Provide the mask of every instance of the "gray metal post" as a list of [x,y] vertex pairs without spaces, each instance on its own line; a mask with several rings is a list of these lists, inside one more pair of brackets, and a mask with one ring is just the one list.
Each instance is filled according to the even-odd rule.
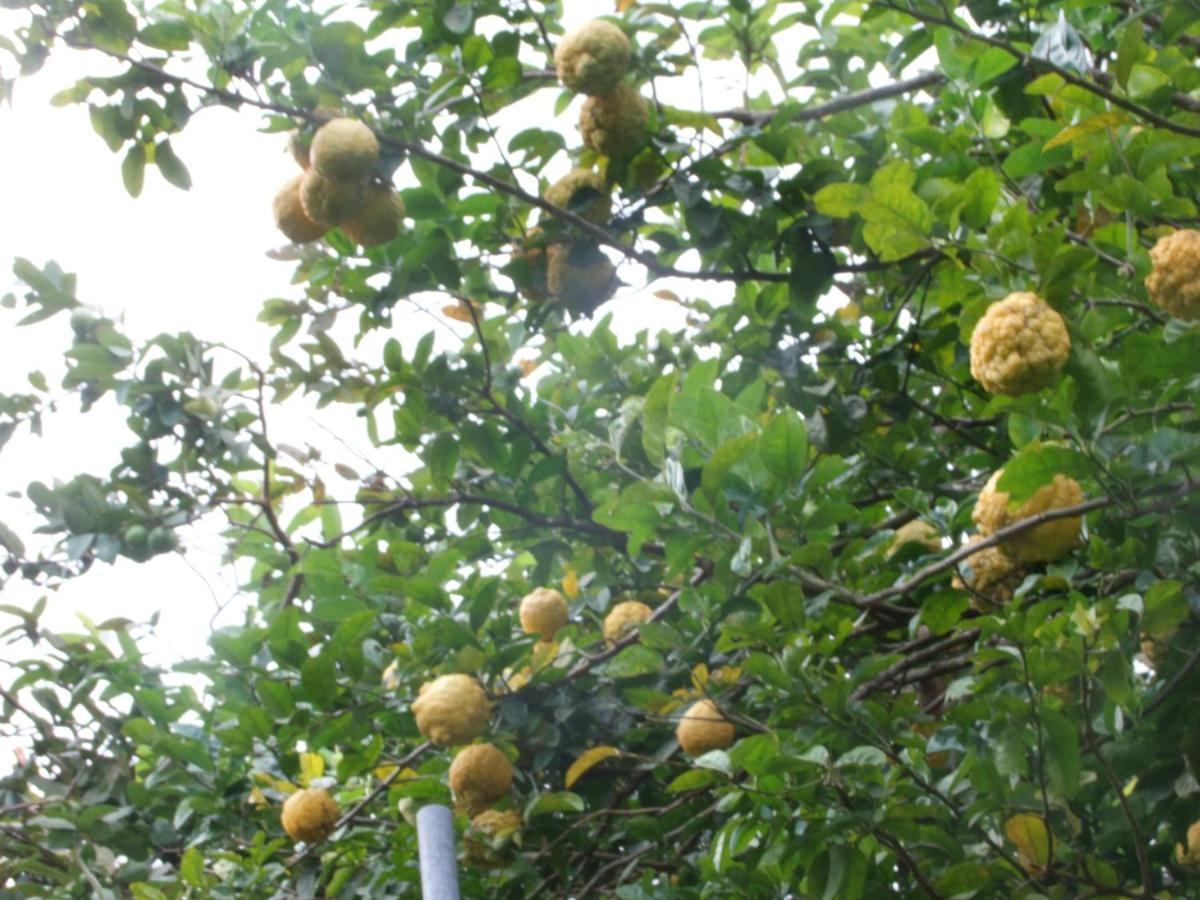
[[460,900],[457,871],[457,865],[452,813],[450,809],[441,805],[429,805],[421,808],[417,813],[417,823],[420,869],[423,900]]

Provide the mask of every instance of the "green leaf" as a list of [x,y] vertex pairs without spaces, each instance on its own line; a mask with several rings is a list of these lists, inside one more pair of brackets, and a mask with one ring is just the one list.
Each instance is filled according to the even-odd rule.
[[745,456],[758,440],[758,433],[748,432],[724,443],[715,451],[703,468],[701,478],[702,488],[711,501],[715,502],[720,493],[720,489],[726,477],[734,466]]
[[191,177],[185,165],[175,154],[169,140],[164,140],[156,145],[154,152],[154,160],[164,178],[172,185],[183,190],[188,190],[192,185]]
[[678,378],[678,372],[673,372],[657,379],[647,394],[642,414],[642,440],[645,453],[652,464],[661,467],[665,458],[665,441],[667,425],[669,419],[672,399]]
[[1163,639],[1173,633],[1190,616],[1190,607],[1181,582],[1173,579],[1155,581],[1144,594],[1144,610],[1141,626],[1142,632]]
[[1116,63],[1114,69],[1119,84],[1126,88],[1134,65],[1141,59],[1145,45],[1144,30],[1144,22],[1139,18],[1130,19],[1122,28]]
[[451,434],[440,434],[431,442],[426,452],[426,461],[429,468],[430,477],[435,487],[445,489],[452,479],[459,460],[459,446],[457,441]]
[[143,188],[146,159],[145,147],[140,144],[133,144],[127,152],[122,164],[122,178],[126,189],[130,196],[135,198],[139,196]]
[[804,421],[794,409],[787,407],[774,415],[764,430],[759,441],[759,455],[768,472],[790,487],[802,476],[807,466],[808,446],[808,436]]
[[180,876],[185,883],[193,887],[200,888],[206,887],[206,881],[204,857],[201,851],[194,846],[185,851],[180,864]]
[[318,708],[332,707],[337,699],[337,675],[333,658],[322,655],[307,659],[300,667],[301,680],[300,684],[302,696]]
[[634,644],[625,648],[607,663],[606,669],[609,675],[616,678],[630,678],[664,671],[664,659],[659,652],[638,644]]
[[869,190],[865,185],[850,183],[834,183],[822,188],[813,195],[813,202],[818,212],[835,218],[847,218],[857,213],[867,198]]
[[586,808],[586,804],[583,798],[572,792],[563,792],[537,793],[527,804],[524,811],[524,820],[530,821],[541,816],[557,813],[582,813]]
[[933,223],[933,215],[929,208],[906,184],[891,183],[872,188],[860,211],[867,223],[863,233],[868,244],[885,262],[902,259],[928,246],[928,235]]
[[867,745],[860,745],[848,751],[837,760],[836,765],[839,768],[858,766],[877,767],[881,768],[887,764],[887,758],[883,752],[876,747]]
[[1143,99],[1170,85],[1169,75],[1162,71],[1149,65],[1139,64],[1133,64],[1127,79],[1127,88],[1131,98],[1137,100]]
[[693,760],[693,765],[701,769],[710,770],[728,776],[732,776],[733,770],[729,755],[726,751],[717,749],[706,752]]
[[1018,59],[1013,53],[998,47],[989,47],[975,62],[972,67],[970,80],[973,86],[980,87],[1008,71],[1018,63]]
[[688,771],[676,777],[665,789],[668,794],[682,793],[704,787],[719,780],[719,773],[713,770],[696,768]]
[[1028,445],[1005,464],[1002,475],[997,483],[997,490],[1009,493],[1009,505],[1018,505],[1027,500],[1042,487],[1053,481],[1056,474],[1061,474],[1078,479],[1086,477],[1091,474],[1091,464],[1087,457],[1077,450],[1068,447],[1033,443]]
[[1073,799],[1079,790],[1082,767],[1078,729],[1073,722],[1057,712],[1043,708],[1041,712],[1041,722],[1046,734],[1045,748],[1047,755],[1047,770],[1056,789],[1067,799]]

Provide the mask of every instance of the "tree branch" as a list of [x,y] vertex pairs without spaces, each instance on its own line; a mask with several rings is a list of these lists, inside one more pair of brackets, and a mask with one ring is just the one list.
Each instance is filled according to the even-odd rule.
[[892,84],[855,92],[821,103],[799,109],[788,115],[780,116],[778,109],[756,111],[752,110],[734,109],[710,113],[715,118],[735,121],[745,125],[761,126],[779,117],[781,123],[814,121],[830,117],[839,113],[926,88],[942,84],[948,79],[939,71],[928,71]]
[[[897,680],[908,671],[940,656],[952,647],[974,641],[981,633],[980,629],[974,628],[933,642],[923,649],[908,653],[905,657],[862,684],[852,693],[852,699],[862,701],[878,690]],[[927,672],[923,671],[923,677],[927,677]],[[905,680],[924,680],[915,678]]]
[[1176,123],[1119,95],[1090,79],[1081,76],[1050,61],[1025,52],[1003,40],[993,37],[979,29],[972,30],[949,17],[940,17],[902,6],[888,0],[875,0],[874,5],[907,16],[925,24],[948,28],[968,39],[1002,50],[1013,57],[1026,68],[1055,74],[1068,83],[1095,95],[1156,127],[1191,137],[1200,137],[1200,128]]

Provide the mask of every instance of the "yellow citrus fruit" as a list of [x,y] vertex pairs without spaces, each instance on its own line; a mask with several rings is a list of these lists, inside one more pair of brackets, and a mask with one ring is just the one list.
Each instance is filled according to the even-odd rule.
[[362,185],[371,174],[379,158],[379,143],[371,129],[358,120],[342,117],[330,120],[319,128],[313,138],[310,150],[311,165],[326,179],[340,183]]
[[360,208],[363,198],[363,189],[361,185],[342,184],[325,179],[315,169],[311,169],[302,176],[300,188],[300,197],[304,212],[313,222],[326,227],[334,227],[342,224],[352,217]]
[[1176,860],[1182,867],[1192,870],[1200,869],[1200,821],[1196,821],[1188,828],[1186,838],[1186,847],[1182,844],[1176,844]]
[[638,601],[625,601],[615,605],[604,620],[603,627],[603,633],[606,640],[611,643],[615,643],[638,624],[648,621],[653,612],[650,606]]
[[[1016,509],[1011,508],[1009,493],[997,490],[996,485],[1004,472],[1001,468],[993,474],[980,494],[973,512],[973,518],[983,536],[988,536],[1003,528],[1045,512],[1077,505],[1083,501],[1083,490],[1077,481],[1063,474],[1056,474],[1051,482],[1041,487],[1027,500]],[[1051,520],[1008,539],[1001,546],[1006,553],[1023,562],[1046,562],[1056,560],[1066,555],[1078,541],[1082,525],[1082,517],[1068,517]]]
[[449,768],[449,782],[454,794],[464,805],[470,815],[475,815],[505,797],[511,788],[513,773],[512,767],[506,755],[490,743],[469,745],[458,752]]
[[567,210],[593,223],[601,224],[607,221],[611,214],[612,208],[611,195],[604,176],[592,169],[576,168],[547,188],[544,194],[544,199],[554,205]]
[[523,631],[528,634],[537,634],[545,641],[552,641],[559,630],[566,625],[569,617],[568,607],[563,595],[556,590],[548,588],[537,588],[522,599],[519,608],[519,616]]
[[617,286],[616,269],[610,259],[593,245],[580,242],[573,244],[552,243],[547,249],[547,266],[546,283],[549,294],[568,308],[580,313],[589,314],[598,306],[611,297]]
[[[977,612],[986,612],[1011,600],[1024,577],[1024,571],[1016,561],[997,547],[990,547],[970,555],[960,566],[960,573],[953,578],[954,588],[971,590],[970,604]],[[982,540],[981,535],[973,535],[969,541],[970,546]]]
[[343,232],[354,241],[365,247],[371,247],[391,242],[399,235],[405,210],[403,200],[390,188],[382,185],[372,184],[365,189],[361,207],[352,217],[341,226]]
[[1159,239],[1149,253],[1154,267],[1145,282],[1151,300],[1171,315],[1184,320],[1200,320],[1200,230],[1180,229]]
[[703,699],[692,705],[680,720],[676,732],[676,737],[684,751],[692,756],[699,756],[716,749],[725,749],[733,743],[735,735],[734,725],[729,721],[711,699]]
[[490,703],[485,692],[477,679],[466,674],[452,674],[439,677],[421,686],[418,697],[411,706],[419,731],[438,746],[450,746],[468,743],[484,731],[490,716]]
[[293,840],[313,843],[324,839],[333,831],[340,814],[336,803],[326,790],[309,788],[297,791],[286,799],[283,805],[281,816],[281,822],[285,831]]
[[970,365],[972,374],[988,392],[1014,396],[1037,391],[1055,383],[1070,354],[1070,338],[1062,316],[1035,294],[1017,291],[991,305],[975,327],[970,340]]
[[325,227],[313,221],[305,211],[301,201],[300,190],[305,176],[301,174],[289,179],[274,197],[273,210],[276,224],[280,231],[293,243],[306,243],[319,239],[325,232]]
[[645,143],[648,114],[648,106],[645,100],[633,86],[622,82],[609,94],[589,97],[581,109],[579,126],[585,145],[600,154],[615,158],[626,158],[634,155]]
[[483,868],[493,868],[501,865],[501,858],[496,851],[518,836],[523,824],[521,814],[515,810],[488,810],[475,816],[471,821],[471,829],[464,841],[464,857],[467,862]]
[[592,95],[609,93],[616,87],[628,69],[632,53],[630,41],[621,28],[602,20],[593,20],[566,34],[555,49],[554,58],[557,73],[564,86],[574,92]]

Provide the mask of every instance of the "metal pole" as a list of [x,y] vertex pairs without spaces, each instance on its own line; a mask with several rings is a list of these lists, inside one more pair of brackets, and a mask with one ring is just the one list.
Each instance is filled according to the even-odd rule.
[[421,808],[417,813],[417,823],[420,869],[423,900],[460,900],[455,843],[451,809],[441,805],[429,805]]

